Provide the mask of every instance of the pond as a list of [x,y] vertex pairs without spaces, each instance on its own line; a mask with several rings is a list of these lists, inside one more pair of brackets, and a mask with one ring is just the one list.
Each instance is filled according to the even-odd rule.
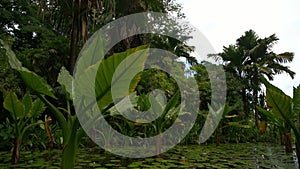
[[[201,145],[177,146],[165,153],[160,157],[153,157],[141,159],[130,159],[114,155],[99,148],[81,148],[77,155],[76,168],[81,169],[122,168],[227,168],[240,168],[244,169],[251,168],[255,169],[259,168],[270,169],[268,168],[297,169],[297,163],[295,154],[286,154],[282,146],[263,143],[256,144],[250,143],[246,143],[242,144],[224,144],[219,146],[211,145]],[[22,151],[20,164],[12,165],[10,163],[11,152],[0,152],[0,168],[55,168],[59,168],[60,164],[60,160],[61,150],[53,149],[55,150],[35,151]]]

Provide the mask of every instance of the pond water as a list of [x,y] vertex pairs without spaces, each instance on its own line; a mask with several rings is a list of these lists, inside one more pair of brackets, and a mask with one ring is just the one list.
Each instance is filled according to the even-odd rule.
[[[295,154],[286,154],[283,146],[262,143],[258,144],[244,143],[246,144],[226,144],[218,146],[212,145],[203,145],[177,146],[162,155],[162,157],[153,157],[141,159],[130,159],[114,155],[99,148],[81,148],[77,155],[76,164],[76,168],[80,169],[121,168],[227,168],[240,168],[244,169],[251,168],[256,169],[260,168],[267,169],[271,168],[294,169],[298,168]],[[10,162],[11,152],[0,152],[0,168],[55,168],[59,168],[60,162],[61,150],[50,150],[40,151],[25,151],[21,152],[21,160],[19,164],[15,165],[11,165]]]

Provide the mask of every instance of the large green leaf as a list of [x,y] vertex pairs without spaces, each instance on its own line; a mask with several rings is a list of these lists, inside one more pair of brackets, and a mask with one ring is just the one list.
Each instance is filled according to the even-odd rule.
[[280,93],[284,95],[286,94],[282,91],[282,90],[277,87],[273,85],[269,82],[268,81],[264,76],[260,76],[260,79],[262,83],[267,87],[265,88],[268,88],[272,90],[278,92],[276,93]]
[[268,107],[269,107],[276,116],[281,116],[284,118],[291,118],[292,114],[293,116],[292,107],[292,99],[282,91],[282,90],[268,82],[264,77],[261,77],[262,82],[263,82],[266,87],[266,98]]
[[282,120],[284,119],[280,116],[276,116],[270,111],[263,108],[259,106],[256,107],[259,112],[263,114],[267,117],[268,121],[273,121],[273,123],[276,119],[280,119]]
[[[294,88],[293,103],[293,111],[296,116],[299,116],[295,118],[298,118],[298,129],[300,130],[300,89],[300,85],[296,88]],[[298,133],[300,133],[300,131],[299,131]],[[300,143],[300,140],[299,141]]]
[[25,110],[25,112],[24,112],[26,116],[28,114],[32,106],[32,99],[29,92],[27,91],[25,95],[23,97],[22,102],[24,106]]
[[7,55],[9,59],[9,63],[12,68],[15,69],[22,69],[22,65],[20,61],[17,58],[14,52],[13,52],[8,44],[1,40],[0,41],[0,42],[6,50],[6,55]]
[[291,118],[292,114],[292,99],[287,95],[282,92],[283,91],[277,90],[278,88],[274,86],[268,86],[266,90],[266,97],[268,106],[276,116],[281,116],[285,118]]
[[267,89],[266,92],[267,103],[271,110],[277,117],[278,119],[283,118],[285,123],[292,128],[296,137],[297,142],[299,142],[300,140],[300,133],[299,128],[300,127],[295,124],[294,119],[297,118],[299,107],[299,91],[300,89],[294,89],[294,99],[292,99],[281,90],[275,86],[271,84],[265,80],[263,83],[264,83]]
[[51,88],[44,79],[39,76],[33,72],[29,71],[27,68],[23,67],[22,66],[21,62],[18,60],[15,54],[10,48],[7,44],[2,41],[1,42],[3,46],[6,50],[7,58],[8,56],[9,63],[12,68],[17,70],[21,75],[21,76],[27,87],[31,89],[32,91],[55,98],[54,93],[53,95],[52,90]]
[[271,111],[265,109],[261,107],[257,106],[257,108],[259,112],[264,114],[267,118],[269,121],[273,122],[273,124],[280,128],[285,128],[285,124],[284,120],[282,116],[279,116],[275,114]]
[[111,116],[119,115],[121,111],[123,113],[125,112],[126,114],[128,110],[129,111],[131,111],[127,113],[131,113],[133,113],[131,112],[135,110],[132,110],[134,106],[137,106],[138,96],[137,97],[136,92],[134,92],[127,98],[125,98],[120,101],[111,108],[109,109],[110,113],[110,117]]
[[11,115],[15,121],[24,117],[25,113],[24,114],[25,109],[24,106],[20,100],[18,100],[17,96],[14,92],[10,91],[6,96],[3,104],[4,108],[8,110],[11,114]]
[[32,104],[32,106],[28,114],[28,117],[31,118],[35,119],[37,117],[42,113],[43,113],[46,108],[44,104],[40,99],[36,99]]
[[297,115],[298,115],[300,121],[300,85],[296,88],[294,88],[293,97],[293,112]]
[[[170,110],[177,107],[174,107],[179,103],[180,99],[180,93],[178,90],[170,100],[169,100],[164,109],[164,111],[162,115],[163,118],[165,118],[165,117]],[[182,105],[179,105],[180,108]]]
[[66,69],[65,67],[62,67],[59,74],[57,81],[62,87],[62,88],[66,94],[66,95],[69,100],[71,99],[70,95],[71,97],[72,91],[72,86],[73,78],[70,74]]
[[52,89],[43,78],[39,76],[33,72],[30,71],[18,70],[21,75],[22,78],[28,88],[33,91],[39,94],[45,95],[49,96],[53,98],[56,98],[54,94],[52,93]]
[[[123,97],[128,95],[131,91],[132,93],[138,82],[140,77],[136,75],[132,80],[131,76],[137,74],[134,72],[139,72],[144,69],[144,65],[147,59],[148,54],[148,50],[143,50],[148,48],[147,44],[146,46],[141,46],[136,48],[130,49],[124,52],[115,54],[102,61],[99,66],[95,83],[95,91],[98,104],[99,108],[102,110],[113,102],[112,98],[111,89],[119,90],[114,92],[117,94],[115,99],[120,99]],[[133,54],[141,49],[143,51],[138,56],[134,57],[126,57]],[[122,82],[128,81],[126,80],[131,80],[130,86],[126,86],[127,84]],[[122,66],[118,67],[121,63],[122,61]],[[127,91],[123,89],[127,87]]]
[[150,112],[156,115],[156,114],[160,114],[164,112],[163,111],[165,106],[165,101],[163,97],[163,94],[162,93],[158,93],[158,95],[156,96],[152,95],[154,94],[149,94],[149,101],[151,106],[150,108]]

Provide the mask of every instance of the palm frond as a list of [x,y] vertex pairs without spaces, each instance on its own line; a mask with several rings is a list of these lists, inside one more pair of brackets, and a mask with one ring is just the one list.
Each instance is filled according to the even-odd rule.
[[290,52],[285,52],[277,55],[276,56],[275,60],[281,63],[285,63],[292,62],[294,57],[294,53]]

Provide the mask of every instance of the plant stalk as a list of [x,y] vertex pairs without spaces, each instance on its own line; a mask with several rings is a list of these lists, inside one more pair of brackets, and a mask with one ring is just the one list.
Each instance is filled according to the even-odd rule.
[[20,158],[20,151],[21,139],[17,138],[16,137],[14,144],[13,152],[12,157],[12,164],[17,164],[19,162]]

